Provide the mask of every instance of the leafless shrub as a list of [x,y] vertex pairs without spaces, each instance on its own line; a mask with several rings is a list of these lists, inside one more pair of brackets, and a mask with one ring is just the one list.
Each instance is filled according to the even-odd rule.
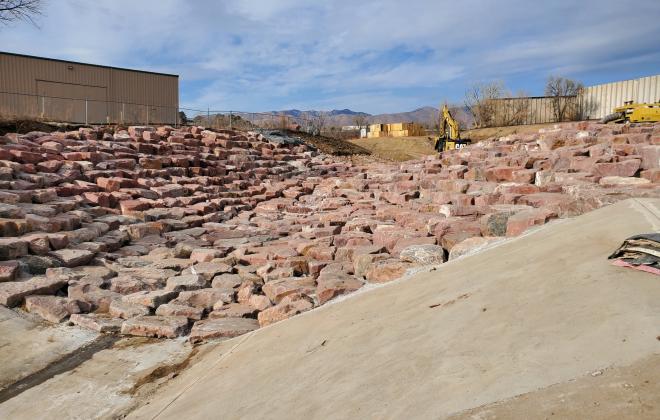
[[577,98],[579,98],[579,104],[576,111],[574,120],[584,120],[592,118],[596,112],[599,108],[599,103],[595,99],[583,94]]
[[286,130],[289,128],[289,124],[288,119],[286,115],[281,115],[279,119],[279,129],[282,130]]
[[[463,107],[450,107],[450,109],[454,118],[458,125],[460,130],[465,130],[469,128],[472,122],[472,118],[470,118],[469,114],[465,111]],[[439,126],[438,129],[439,131]]]
[[367,116],[363,115],[356,115],[354,118],[354,123],[358,128],[359,129],[365,128],[368,124],[368,120]]
[[504,86],[502,82],[492,82],[488,83],[481,83],[475,84],[466,91],[465,98],[465,105],[467,109],[472,115],[474,119],[474,123],[476,127],[486,127],[491,126],[495,123],[496,103],[495,101],[503,96],[504,90]]
[[495,108],[493,120],[494,125],[499,126],[523,125],[528,119],[530,110],[530,102],[529,95],[521,91],[514,96],[508,93],[506,98],[495,100]]
[[327,122],[325,114],[323,112],[319,112],[319,113],[311,118],[309,122],[311,131],[310,134],[316,135],[320,135],[325,128]]
[[578,97],[582,95],[584,87],[581,82],[566,78],[557,76],[549,76],[545,90],[545,96],[550,97],[552,102],[553,112],[556,122],[560,122],[568,120],[573,120],[580,116],[581,112]]

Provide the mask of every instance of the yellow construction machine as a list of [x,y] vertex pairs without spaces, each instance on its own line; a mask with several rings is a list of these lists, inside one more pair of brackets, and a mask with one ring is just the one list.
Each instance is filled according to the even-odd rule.
[[660,122],[660,102],[650,103],[635,103],[632,101],[628,101],[622,106],[615,108],[613,113],[606,116],[599,121],[602,123],[606,123],[613,122],[617,123],[630,122]]
[[470,144],[472,140],[466,139],[461,139],[459,127],[457,122],[451,114],[447,104],[444,104],[440,112],[439,121],[440,137],[434,139],[434,149],[439,152],[450,150],[463,148],[466,145]]

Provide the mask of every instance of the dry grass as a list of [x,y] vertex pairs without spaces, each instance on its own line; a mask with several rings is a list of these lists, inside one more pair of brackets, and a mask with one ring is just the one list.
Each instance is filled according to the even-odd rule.
[[[354,139],[348,141],[370,151],[372,155],[381,159],[391,161],[404,161],[418,159],[426,156],[435,154],[432,140],[425,136],[417,137],[390,137]],[[485,128],[469,130],[463,132],[461,137],[471,139],[474,143],[490,138],[502,137],[513,134],[537,133],[539,129],[555,126],[554,122],[553,123],[541,124],[518,126],[496,127]]]
[[425,156],[435,154],[432,141],[425,137],[382,137],[380,138],[368,138],[348,140],[352,143],[370,151],[372,155],[385,160],[396,161],[403,161],[417,159],[421,158]]

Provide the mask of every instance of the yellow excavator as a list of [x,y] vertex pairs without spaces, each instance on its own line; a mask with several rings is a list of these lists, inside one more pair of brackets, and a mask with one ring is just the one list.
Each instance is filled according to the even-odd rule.
[[623,106],[617,107],[613,110],[614,112],[606,116],[599,121],[602,123],[606,123],[613,122],[617,123],[630,122],[660,122],[660,102],[650,103],[635,103],[632,101],[626,101]]
[[456,149],[460,149],[472,142],[468,139],[461,139],[458,122],[452,116],[448,106],[444,104],[440,112],[439,121],[440,137],[434,139],[434,149],[439,152]]

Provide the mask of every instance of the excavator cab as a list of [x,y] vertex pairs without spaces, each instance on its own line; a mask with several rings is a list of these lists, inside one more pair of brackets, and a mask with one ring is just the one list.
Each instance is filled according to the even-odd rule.
[[459,127],[457,122],[451,114],[447,105],[445,104],[442,108],[440,115],[439,128],[440,128],[441,136],[436,139],[435,138],[434,147],[436,151],[441,152],[449,150],[460,149],[467,145],[471,144],[471,140],[467,139],[461,139]]

